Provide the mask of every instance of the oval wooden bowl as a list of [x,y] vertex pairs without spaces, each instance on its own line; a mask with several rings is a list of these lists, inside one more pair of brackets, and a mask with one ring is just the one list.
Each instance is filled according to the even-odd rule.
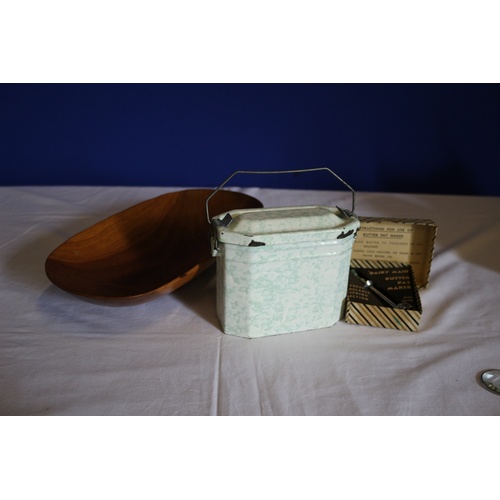
[[[186,283],[214,263],[215,259],[211,255],[209,238],[211,228],[206,218],[205,201],[214,190],[202,189],[193,189],[165,194],[142,202],[107,218],[74,235],[52,252],[46,260],[45,267],[46,274],[50,281],[67,292],[98,301],[135,303],[151,299],[154,295],[169,293]],[[219,191],[210,201],[210,212],[212,216],[238,208],[261,208],[263,203],[252,197],[241,193],[229,191]]]

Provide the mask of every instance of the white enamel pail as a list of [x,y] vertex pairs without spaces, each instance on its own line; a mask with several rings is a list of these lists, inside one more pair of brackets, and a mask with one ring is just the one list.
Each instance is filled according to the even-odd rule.
[[347,210],[336,207],[306,206],[233,210],[210,218],[208,206],[209,199],[237,173],[297,173],[305,170],[263,172],[239,171],[232,174],[207,200],[207,217],[212,225],[212,254],[217,257],[217,313],[224,333],[244,337],[253,338],[328,327],[334,325],[343,315],[347,290],[351,253],[355,237],[360,224],[354,213],[354,191],[327,167],[305,171],[328,170],[352,191],[352,210]]

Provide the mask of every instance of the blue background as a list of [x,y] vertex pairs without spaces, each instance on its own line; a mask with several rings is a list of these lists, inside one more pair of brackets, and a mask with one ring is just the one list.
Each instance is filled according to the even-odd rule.
[[[334,170],[358,191],[418,192],[447,194],[500,195],[500,86],[483,84],[98,84],[5,84],[0,86],[0,185],[126,185],[149,186],[216,186],[235,169],[276,170],[328,166]],[[299,188],[344,189],[324,172],[313,174],[235,178],[232,184]]]

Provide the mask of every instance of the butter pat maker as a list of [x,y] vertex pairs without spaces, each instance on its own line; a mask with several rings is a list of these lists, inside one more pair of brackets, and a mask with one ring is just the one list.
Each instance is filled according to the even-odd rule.
[[[232,210],[210,219],[213,228],[211,241],[212,253],[217,259],[217,313],[224,333],[243,337],[252,338],[323,328],[332,326],[343,316],[348,283],[351,254],[355,237],[360,224],[354,213],[354,191],[348,186],[353,193],[352,210],[322,206],[306,206]],[[330,169],[320,168],[306,171],[327,170],[337,177]],[[267,173],[288,173],[291,171],[276,171]]]

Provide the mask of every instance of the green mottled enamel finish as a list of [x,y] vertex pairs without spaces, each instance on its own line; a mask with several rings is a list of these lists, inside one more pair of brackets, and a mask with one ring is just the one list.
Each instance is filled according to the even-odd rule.
[[[299,207],[295,208],[252,210],[230,212],[231,220],[227,227],[222,226],[217,229],[217,287],[217,311],[224,333],[252,338],[327,327],[336,323],[342,315],[347,289],[350,258],[354,239],[359,223],[356,217],[342,218],[336,208],[327,207]],[[223,219],[226,214],[222,214],[218,219]]]

